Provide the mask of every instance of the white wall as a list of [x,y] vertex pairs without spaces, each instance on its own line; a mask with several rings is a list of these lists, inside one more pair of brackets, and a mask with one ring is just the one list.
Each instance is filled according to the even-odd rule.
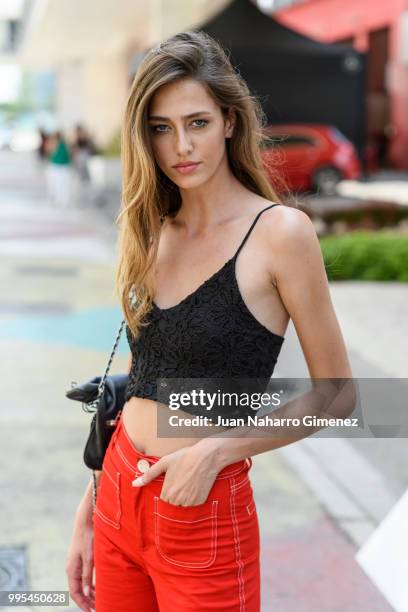
[[98,144],[103,145],[107,143],[120,124],[128,91],[128,63],[126,57],[99,57],[98,58],[81,60],[76,62],[70,62],[60,66],[57,73],[57,112],[60,126],[67,134],[71,133],[75,123],[82,122],[91,132]]
[[82,84],[83,62],[77,61],[63,64],[59,66],[57,70],[56,87],[56,101],[58,121],[59,126],[66,132],[70,131],[75,123],[82,121],[84,117],[83,104],[83,91]]

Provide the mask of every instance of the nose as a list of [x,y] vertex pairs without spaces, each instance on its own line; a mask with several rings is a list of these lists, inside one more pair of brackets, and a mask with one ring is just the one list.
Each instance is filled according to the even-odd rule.
[[192,148],[192,144],[190,139],[188,135],[184,129],[180,129],[177,133],[176,138],[176,149],[178,156],[182,157],[191,152]]

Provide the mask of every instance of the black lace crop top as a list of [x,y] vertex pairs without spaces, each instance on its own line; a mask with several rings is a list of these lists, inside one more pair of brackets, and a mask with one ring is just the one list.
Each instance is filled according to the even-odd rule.
[[[162,310],[154,303],[149,315],[149,326],[143,327],[136,341],[127,326],[126,331],[133,358],[126,393],[126,400],[134,396],[162,401],[158,396],[158,379],[226,379],[230,380],[255,379],[263,381],[263,389],[267,387],[285,338],[270,331],[257,320],[247,307],[241,295],[235,276],[235,265],[236,259],[262,212],[279,204],[274,204],[259,212],[234,256],[196,290],[176,305]],[[197,407],[184,406],[183,410],[192,414],[201,414]]]

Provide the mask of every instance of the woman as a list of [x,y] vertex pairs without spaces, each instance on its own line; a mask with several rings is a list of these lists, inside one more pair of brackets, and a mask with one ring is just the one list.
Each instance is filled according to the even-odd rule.
[[[252,456],[283,445],[283,439],[226,436],[227,426],[199,427],[200,435],[191,426],[184,437],[169,430],[169,407],[159,399],[163,378],[194,379],[239,377],[270,379],[290,317],[294,322],[312,377],[349,377],[350,367],[329,294],[327,279],[316,234],[308,217],[299,210],[282,205],[268,181],[260,157],[260,142],[263,117],[259,105],[218,44],[202,32],[177,34],[147,55],[140,66],[129,95],[122,133],[123,179],[123,202],[117,286],[128,325],[128,340],[132,350],[127,400],[104,461],[98,486],[96,508],[93,514],[91,483],[79,505],[67,565],[71,596],[82,609],[104,611],[236,610],[251,612],[260,610],[259,532],[256,508],[248,475]],[[177,410],[178,416],[208,413],[208,409],[191,404]],[[95,564],[95,587],[91,581]]]
[[90,157],[96,153],[96,149],[92,139],[85,128],[80,124],[75,125],[75,131],[72,146],[74,167],[78,178],[81,183],[88,183],[90,179],[88,164]]
[[65,208],[69,206],[71,195],[70,191],[71,171],[71,154],[63,133],[61,131],[57,131],[54,136],[53,141],[53,147],[49,157],[49,194],[51,199],[57,206]]

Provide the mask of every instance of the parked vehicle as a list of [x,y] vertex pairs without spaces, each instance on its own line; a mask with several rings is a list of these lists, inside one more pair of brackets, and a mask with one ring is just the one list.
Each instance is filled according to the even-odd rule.
[[300,191],[313,190],[322,195],[335,195],[337,183],[344,179],[357,179],[361,177],[362,168],[354,146],[335,126],[319,124],[279,124],[267,126],[264,130],[265,137],[262,145],[264,162],[272,183],[280,191],[279,180],[276,184],[276,176],[281,175],[289,191]]

